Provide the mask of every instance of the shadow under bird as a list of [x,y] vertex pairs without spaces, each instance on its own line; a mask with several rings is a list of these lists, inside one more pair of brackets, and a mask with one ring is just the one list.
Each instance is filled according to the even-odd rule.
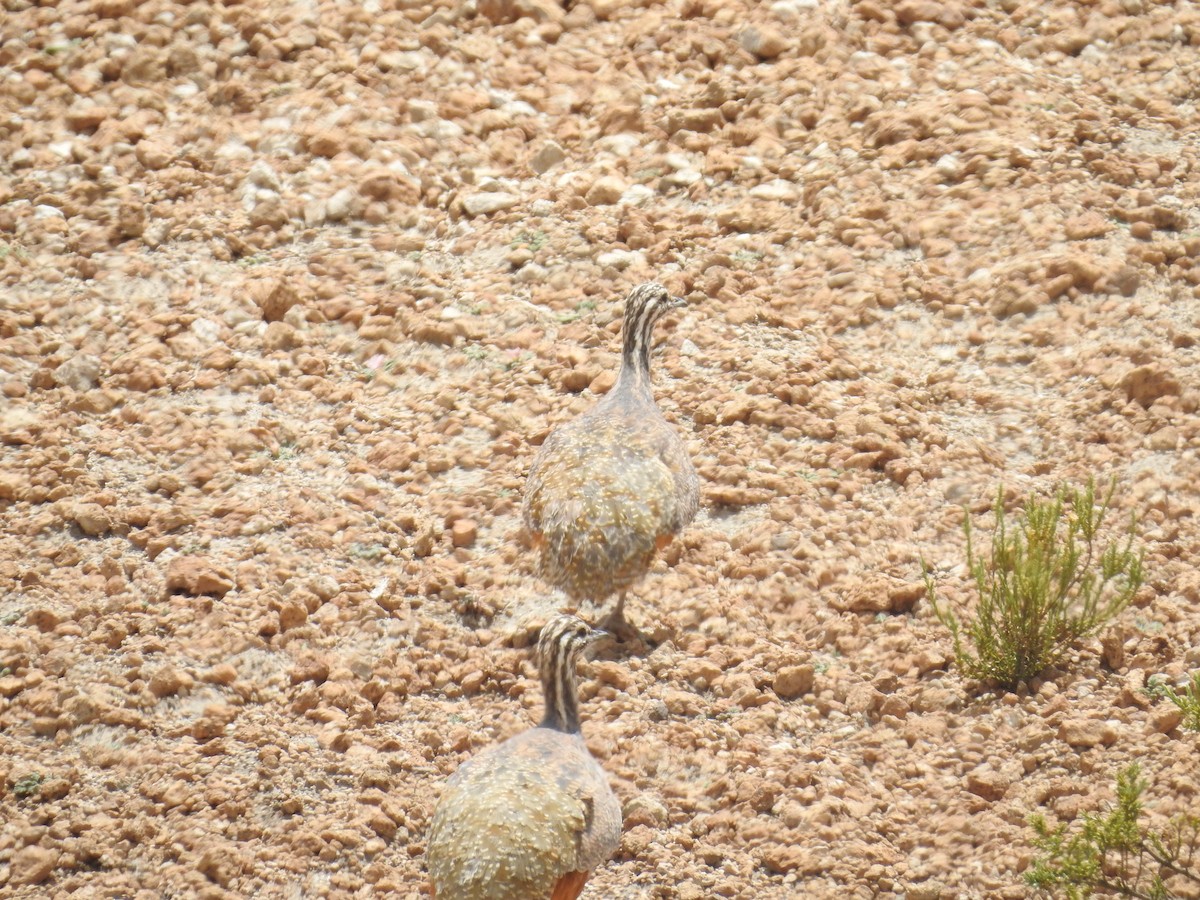
[[602,626],[624,641],[638,634],[624,619],[625,593],[647,573],[656,555],[695,517],[699,504],[699,481],[680,435],[663,416],[653,397],[650,373],[650,355],[654,326],[666,313],[687,305],[656,282],[635,286],[626,300],[622,332],[622,359],[614,387],[588,411],[550,433],[530,468],[523,500],[523,519],[538,557],[538,574],[577,603],[586,600],[598,604],[617,593],[617,601],[602,619]]
[[433,814],[425,859],[437,899],[444,900],[576,900],[592,871],[612,855],[621,841],[621,809],[604,772],[585,746],[579,721],[576,664],[588,646],[604,635],[574,616],[558,615],[543,627],[536,647],[546,710],[541,723],[470,759],[450,778]]

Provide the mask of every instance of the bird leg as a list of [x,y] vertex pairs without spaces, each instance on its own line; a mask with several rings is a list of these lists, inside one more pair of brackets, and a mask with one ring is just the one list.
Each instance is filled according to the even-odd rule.
[[618,596],[617,600],[612,608],[605,616],[599,626],[612,635],[619,643],[628,643],[639,641],[643,643],[650,644],[648,637],[626,620],[624,614],[624,606],[626,594],[623,590]]

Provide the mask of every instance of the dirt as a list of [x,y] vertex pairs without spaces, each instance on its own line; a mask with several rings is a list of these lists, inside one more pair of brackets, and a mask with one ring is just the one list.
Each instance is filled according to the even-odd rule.
[[[1066,823],[1112,800],[1115,772],[1141,761],[1151,823],[1198,807],[1200,739],[1146,683],[1154,675],[1180,685],[1200,664],[1200,455],[1200,109],[1200,10],[1190,3],[778,0],[575,1],[567,10],[548,0],[167,3],[160,0],[3,1],[0,38],[0,888],[8,897],[422,897],[424,836],[440,784],[465,758],[536,721],[541,700],[527,644],[559,598],[538,581],[518,524],[523,477],[540,439],[612,385],[621,299],[633,284],[658,279],[690,302],[654,353],[658,402],[684,435],[704,485],[703,512],[629,601],[629,618],[661,629],[665,642],[646,654],[583,666],[584,732],[626,809],[622,847],[584,892],[585,898],[1026,897],[1033,811]],[[1128,610],[1044,677],[1012,693],[964,679],[923,591],[923,559],[949,603],[972,602],[961,523],[970,514],[983,534],[1001,484],[1011,504],[1090,477],[1117,479],[1112,534],[1136,514],[1148,581]]]

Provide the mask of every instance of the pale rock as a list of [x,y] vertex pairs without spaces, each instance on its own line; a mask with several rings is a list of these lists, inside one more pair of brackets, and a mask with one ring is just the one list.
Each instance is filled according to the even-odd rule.
[[474,217],[487,215],[514,207],[520,202],[520,197],[511,193],[494,191],[471,194],[466,196],[462,200],[463,211],[469,216]]
[[255,189],[266,189],[278,192],[282,190],[282,184],[277,173],[268,163],[259,158],[250,168],[245,177],[244,184]]
[[53,370],[54,379],[60,385],[68,387],[75,391],[82,392],[95,388],[98,384],[101,371],[101,362],[96,358],[86,354],[79,354],[65,361]]
[[619,201],[621,205],[626,206],[643,207],[656,198],[655,190],[646,185],[636,184],[630,186],[622,195]]
[[772,59],[780,55],[788,47],[789,42],[782,32],[770,26],[756,26],[752,25],[744,29],[739,35],[739,41],[744,49],[756,56],[763,59]]
[[89,536],[98,536],[106,533],[112,529],[112,521],[106,510],[97,503],[84,503],[77,506],[73,513],[74,520],[80,529]]
[[798,196],[798,191],[794,183],[781,179],[776,179],[756,186],[750,190],[750,196],[756,199],[774,201],[788,201],[795,200]]
[[957,182],[961,180],[963,172],[963,167],[958,154],[944,154],[935,162],[934,167],[936,171],[943,181],[950,182]]
[[618,250],[610,250],[599,254],[596,258],[597,264],[603,267],[612,267],[618,270],[624,270],[638,264],[645,262],[645,257],[640,251]]
[[138,142],[135,151],[136,159],[148,170],[162,170],[171,164],[175,157],[175,149],[161,140],[143,140]]
[[439,107],[435,101],[429,100],[414,99],[409,101],[408,106],[408,111],[411,121],[415,123],[419,123],[437,119]]
[[566,154],[563,148],[555,142],[549,140],[544,142],[530,160],[530,168],[539,175],[544,174],[565,160]]
[[327,204],[325,199],[321,198],[314,198],[305,203],[303,211],[303,217],[305,225],[310,227],[314,227],[323,223],[327,220]]
[[1098,745],[1109,746],[1117,741],[1119,734],[1117,724],[1111,720],[1089,719],[1068,719],[1060,726],[1058,734],[1059,739],[1074,747],[1093,747]]
[[770,9],[774,16],[790,26],[800,21],[804,14],[818,7],[818,0],[778,0],[772,3]]
[[549,274],[548,270],[544,267],[536,263],[531,261],[522,266],[513,276],[514,281],[523,284],[544,284]]
[[348,218],[354,210],[358,196],[354,189],[347,187],[337,191],[325,201],[325,220],[335,222],[339,222]]
[[30,845],[19,850],[12,856],[10,882],[15,885],[39,885],[48,878],[58,863],[59,852],[36,845]]
[[611,205],[617,203],[621,198],[627,186],[625,181],[617,175],[605,175],[597,179],[589,188],[585,195],[585,201],[591,206]]

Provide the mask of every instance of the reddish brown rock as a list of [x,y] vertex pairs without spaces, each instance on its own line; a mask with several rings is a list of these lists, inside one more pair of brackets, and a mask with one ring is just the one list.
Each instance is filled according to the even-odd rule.
[[798,698],[812,690],[814,681],[814,670],[813,666],[806,664],[797,666],[790,666],[782,668],[777,672],[773,684],[773,689],[780,698],[789,700]]
[[232,575],[226,568],[206,558],[191,556],[180,556],[171,560],[166,570],[166,589],[169,594],[185,594],[194,596],[209,595],[220,598],[234,588],[234,581]]
[[1107,746],[1113,744],[1118,739],[1119,733],[1115,723],[1107,720],[1074,718],[1065,720],[1060,727],[1058,734],[1059,739],[1074,747],[1082,747]]
[[12,858],[10,879],[13,884],[19,886],[40,884],[47,880],[56,867],[60,854],[56,851],[31,844],[17,851]]
[[1132,401],[1148,407],[1155,401],[1166,396],[1177,396],[1181,391],[1181,385],[1178,379],[1161,365],[1150,364],[1134,368],[1121,378],[1120,385],[1127,398]]
[[1011,783],[1010,779],[988,765],[980,765],[966,774],[966,787],[968,791],[989,801],[996,801],[1002,799],[1006,794]]

